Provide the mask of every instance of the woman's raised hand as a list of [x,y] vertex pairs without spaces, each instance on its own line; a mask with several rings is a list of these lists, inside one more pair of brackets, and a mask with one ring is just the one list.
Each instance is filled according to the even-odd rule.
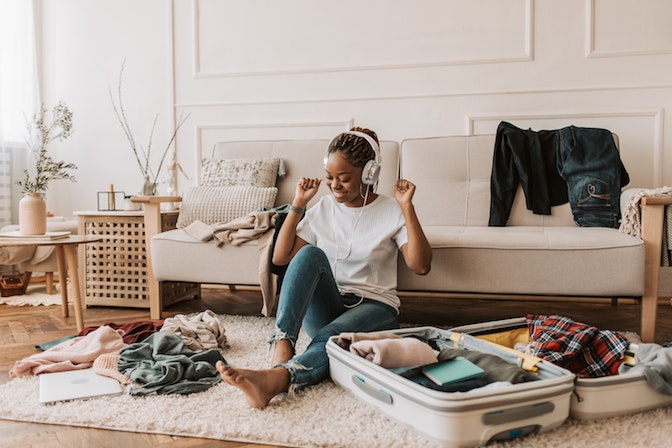
[[414,194],[416,187],[413,183],[405,179],[397,179],[395,187],[395,197],[400,205],[410,204]]
[[[300,179],[297,183],[295,194],[295,198],[302,202],[301,205],[304,209],[307,204],[316,194],[318,190],[321,183],[321,178],[304,178],[306,177]],[[296,204],[293,205],[297,206]]]

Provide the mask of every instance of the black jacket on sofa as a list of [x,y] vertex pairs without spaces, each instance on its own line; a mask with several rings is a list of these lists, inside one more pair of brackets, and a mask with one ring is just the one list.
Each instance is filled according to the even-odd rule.
[[518,186],[522,185],[526,200],[527,208],[537,214],[550,215],[552,206],[569,202],[576,222],[580,226],[596,226],[617,228],[620,220],[620,191],[629,181],[629,176],[622,163],[611,132],[605,129],[569,126],[561,129],[536,131],[521,129],[507,122],[501,122],[498,127],[493,155],[489,226],[506,226]]

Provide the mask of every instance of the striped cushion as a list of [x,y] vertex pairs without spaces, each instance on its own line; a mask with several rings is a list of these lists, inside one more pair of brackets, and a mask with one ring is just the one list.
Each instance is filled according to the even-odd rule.
[[177,222],[177,228],[184,228],[197,219],[207,224],[225,223],[246,215],[262,208],[273,208],[277,192],[277,187],[229,186],[216,187],[208,186],[196,186],[187,191],[183,198]]

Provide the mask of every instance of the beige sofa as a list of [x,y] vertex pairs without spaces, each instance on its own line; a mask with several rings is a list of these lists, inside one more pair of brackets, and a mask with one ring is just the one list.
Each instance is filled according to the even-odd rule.
[[[414,182],[418,186],[414,200],[417,213],[434,251],[432,270],[427,276],[413,275],[400,260],[398,289],[401,297],[416,294],[446,297],[508,298],[566,300],[570,298],[642,298],[642,337],[644,341],[654,341],[660,235],[663,205],[642,202],[643,238],[649,242],[608,228],[582,228],[575,225],[568,203],[555,208],[550,216],[536,215],[526,209],[522,189],[516,196],[509,223],[506,227],[488,227],[490,200],[490,177],[495,135],[480,136],[459,136],[404,140],[400,143],[384,141],[381,145],[383,167],[378,192],[390,195],[397,174]],[[174,197],[138,197],[135,201],[144,202],[150,259],[150,302],[152,318],[159,318],[162,308],[158,282],[188,282],[235,285],[260,285],[258,244],[255,240],[236,246],[197,241],[181,228],[159,233],[157,225],[161,202],[180,200]],[[216,145],[209,157],[220,159],[255,158],[281,158],[287,175],[278,179],[276,206],[291,202],[297,179],[303,176],[320,177],[324,175],[322,165],[327,140],[223,142]],[[321,194],[327,194],[327,188],[321,188]]]

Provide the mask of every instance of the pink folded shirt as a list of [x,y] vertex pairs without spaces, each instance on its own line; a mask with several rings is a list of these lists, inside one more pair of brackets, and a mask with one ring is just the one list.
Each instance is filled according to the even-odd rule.
[[378,340],[362,340],[355,342],[350,345],[350,352],[355,354],[385,368],[396,368],[417,366],[438,362],[436,354],[432,348],[427,344],[413,337],[407,338],[380,339]]

